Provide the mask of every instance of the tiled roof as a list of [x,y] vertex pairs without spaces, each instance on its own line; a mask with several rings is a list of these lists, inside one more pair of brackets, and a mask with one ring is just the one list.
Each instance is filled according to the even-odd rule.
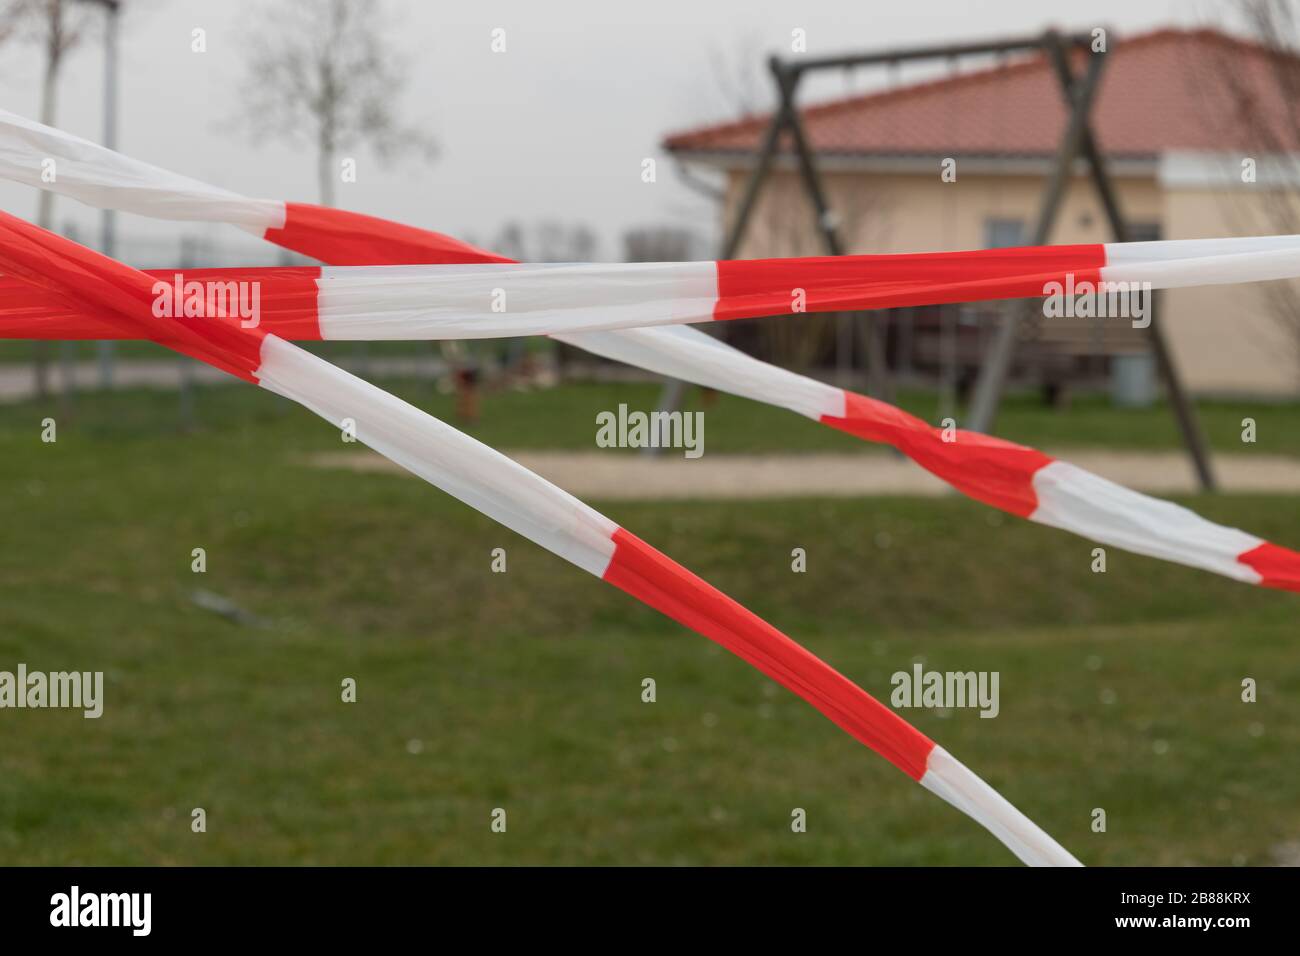
[[[1166,29],[1125,40],[1113,38],[1093,110],[1093,126],[1103,152],[1116,157],[1151,158],[1170,150],[1222,150],[1257,143],[1254,125],[1244,130],[1237,98],[1248,94],[1257,113],[1284,120],[1276,125],[1287,149],[1297,149],[1296,104],[1289,103],[1278,80],[1278,62],[1286,63],[1295,82],[1300,83],[1300,61],[1272,53],[1261,45],[1215,31]],[[799,111],[817,153],[866,156],[944,155],[1045,156],[1054,154],[1068,117],[1056,76],[1041,53],[985,69],[803,108]],[[669,135],[664,148],[677,153],[741,153],[755,150],[769,117],[760,116]],[[1075,74],[1081,75],[1087,52],[1075,53]]]

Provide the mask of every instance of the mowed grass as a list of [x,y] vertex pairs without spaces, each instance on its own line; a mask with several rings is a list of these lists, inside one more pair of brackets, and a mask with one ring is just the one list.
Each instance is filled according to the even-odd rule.
[[[52,445],[40,442],[40,420],[54,411],[31,404],[0,408],[0,488],[8,505],[0,561],[0,670],[104,670],[107,684],[103,718],[50,710],[0,710],[0,864],[179,864],[1006,864],[1014,861],[997,841],[735,657],[418,481],[400,476],[317,470],[304,463],[316,452],[356,449],[313,415],[250,387],[201,390],[197,433],[176,430],[175,396],[132,393],[82,399]],[[764,616],[879,697],[888,699],[891,675],[922,659],[928,669],[1000,671],[1001,715],[989,721],[971,710],[906,714],[1089,864],[1269,864],[1295,857],[1300,828],[1298,596],[1267,591],[1111,550],[1106,574],[1091,573],[1091,543],[954,498],[611,504],[601,509]],[[503,447],[591,441],[594,408],[643,402],[647,389],[595,386],[492,398],[477,434]],[[1300,506],[1286,496],[1190,499],[1204,515],[1293,546],[1300,543]],[[221,594],[263,621],[240,626],[191,602],[196,587]],[[725,418],[734,404],[723,398],[710,421],[709,454],[747,447]],[[447,408],[427,382],[402,391],[435,412]],[[775,412],[792,434],[829,431]],[[791,548],[807,549],[808,573],[790,572]],[[1259,702],[1240,702],[1242,678],[1258,680]],[[808,811],[807,833],[790,832],[793,808]],[[207,573],[190,572],[194,547],[207,549]],[[490,572],[495,547],[507,549],[508,573]],[[207,811],[207,833],[190,832],[194,807]],[[355,678],[358,703],[340,701],[340,683]],[[1091,832],[1094,807],[1107,811],[1107,833]],[[640,701],[644,678],[657,681],[657,703]],[[507,810],[507,833],[489,829],[496,807]],[[760,414],[736,410],[758,436]]]
[[[615,411],[622,402],[631,410],[652,411],[658,408],[662,387],[658,383],[582,382],[542,391],[486,390],[481,396],[482,420],[463,429],[499,448],[592,450],[598,412]],[[1035,447],[1057,450],[1077,447],[1133,451],[1181,449],[1182,439],[1171,409],[1163,402],[1144,409],[1115,408],[1106,395],[1077,394],[1064,412],[1046,406],[1035,392],[1011,392],[1003,401],[994,433]],[[805,418],[777,408],[691,386],[684,395],[683,410],[705,412],[704,444],[707,454],[738,453],[831,452],[881,454],[884,449],[829,428],[811,428]],[[1300,402],[1203,399],[1196,403],[1199,422],[1210,447],[1219,452],[1300,456]],[[195,422],[205,426],[237,425],[265,404],[255,391],[233,388],[199,390],[195,404]],[[120,421],[117,426],[106,424],[104,414],[90,414],[86,421],[98,427],[166,427],[180,422],[179,404],[174,397],[143,405],[129,397],[109,403]],[[453,415],[453,396],[440,393],[433,379],[384,382],[384,386],[446,420]],[[903,390],[895,399],[899,406],[936,426],[950,413],[964,426],[963,410],[949,410],[932,390]],[[365,343],[366,355],[377,360],[392,355],[437,357],[429,343]],[[310,349],[334,361],[357,361],[360,344],[348,342],[309,343]],[[97,394],[83,394],[62,409],[53,399],[49,407],[78,420],[105,400]],[[118,344],[123,355],[175,362],[159,345],[131,342]],[[32,343],[0,343],[0,364],[18,364]],[[1242,441],[1244,419],[1255,421],[1255,442],[1247,444]],[[85,361],[93,358],[93,343],[69,343]]]

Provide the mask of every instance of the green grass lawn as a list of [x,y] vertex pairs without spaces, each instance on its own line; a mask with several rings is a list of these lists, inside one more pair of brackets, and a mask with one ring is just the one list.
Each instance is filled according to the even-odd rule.
[[[336,361],[353,358],[360,354],[372,357],[416,357],[421,358],[440,355],[439,343],[424,341],[381,341],[369,342],[329,341],[302,342],[310,351],[326,356]],[[49,341],[41,343],[31,340],[0,340],[0,366],[33,363],[44,343],[48,360],[54,364],[61,359],[88,362],[98,360],[98,343],[93,341]],[[125,360],[175,361],[177,354],[163,346],[150,341],[125,339],[113,341],[114,358]],[[529,343],[546,343],[545,339],[529,339]]]
[[[1007,864],[1013,860],[998,842],[736,658],[419,482],[399,476],[316,470],[302,464],[312,453],[352,449],[315,416],[248,387],[200,390],[198,432],[177,432],[174,396],[134,393],[81,399],[52,446],[38,440],[43,407],[0,407],[0,485],[8,505],[0,567],[0,669],[104,670],[107,702],[98,722],[64,710],[0,710],[0,863],[507,863]],[[1002,714],[907,712],[912,719],[1089,864],[1273,864],[1300,840],[1300,662],[1296,595],[1263,591],[1195,571],[1111,551],[1106,575],[1090,573],[1090,543],[959,499],[609,504],[604,511],[784,629],[879,697],[888,698],[891,674],[923,658],[928,669],[1000,671]],[[506,446],[590,446],[595,409],[652,400],[654,387],[593,386],[491,398],[477,435]],[[781,413],[723,398],[709,416],[709,453],[787,447],[852,449],[860,444]],[[1300,509],[1292,498],[1192,498],[1205,515],[1291,545],[1300,544]],[[1056,446],[1095,442],[1140,447],[1144,440],[1078,408],[1058,436],[1042,414],[1008,409],[1004,433]],[[191,603],[195,587],[219,593],[264,620],[263,627],[237,625]],[[438,414],[449,404],[425,382],[401,390]],[[1241,678],[1259,681],[1259,703],[1240,703]],[[508,574],[489,572],[492,548],[508,549]],[[791,548],[808,550],[808,573],[790,573]],[[789,831],[793,807],[808,810],[808,833]],[[191,808],[207,810],[208,833],[190,832]],[[192,548],[207,549],[208,573],[190,572]],[[656,678],[658,703],[640,702],[642,678]],[[357,679],[359,702],[339,701],[344,677]],[[494,807],[507,809],[508,833],[489,830]],[[1094,807],[1108,813],[1106,834],[1089,831]],[[1216,443],[1238,411],[1223,408]]]
[[[617,409],[619,402],[644,411],[656,410],[662,389],[658,383],[610,383],[580,382],[540,391],[484,391],[480,423],[458,426],[497,448],[593,450],[598,412]],[[1170,409],[1162,403],[1147,409],[1116,409],[1104,395],[1078,395],[1067,411],[1052,410],[1031,393],[1008,394],[995,430],[998,435],[1036,447],[1060,449],[1079,447],[1137,450],[1179,449],[1181,439]],[[834,452],[880,454],[883,449],[832,429],[812,426],[803,416],[741,398],[692,388],[687,391],[684,409],[705,411],[705,453]],[[1300,402],[1202,400],[1197,404],[1201,424],[1212,449],[1227,453],[1300,455]],[[72,418],[99,432],[177,427],[181,421],[176,396],[148,399],[134,391],[109,395],[81,394],[70,409]],[[292,440],[300,426],[282,418],[274,426],[271,401],[256,390],[232,387],[197,389],[195,420],[201,426],[219,429],[239,425],[250,416],[260,417],[263,438],[271,438],[270,427],[280,440]],[[386,381],[383,386],[442,418],[453,421],[453,397],[439,393],[433,380]],[[925,420],[938,425],[943,414],[935,393],[920,390],[903,392],[897,404]],[[355,343],[318,343],[333,361],[349,356]],[[1241,441],[1243,418],[1257,422],[1257,442],[1247,445]],[[49,403],[52,412],[65,415],[56,402]]]

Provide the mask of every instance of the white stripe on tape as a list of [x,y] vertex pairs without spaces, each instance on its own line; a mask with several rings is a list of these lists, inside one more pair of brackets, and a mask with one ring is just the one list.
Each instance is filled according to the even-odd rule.
[[714,262],[677,263],[514,264],[348,267],[324,267],[319,281],[318,312],[321,334],[324,339],[461,339],[540,334],[648,326],[712,320],[717,298],[717,274]]
[[661,374],[784,408],[816,420],[825,415],[841,417],[845,414],[844,390],[757,360],[697,329],[685,325],[611,332],[587,332],[553,337],[598,355]]
[[[97,144],[0,109],[0,161],[5,177],[38,188],[52,190],[93,206],[171,220],[220,221],[237,225],[260,236],[268,228],[283,228],[285,221],[285,205],[283,201],[252,199],[118,154]],[[46,172],[54,172],[54,182],[47,181]],[[52,171],[46,168],[47,160],[53,163]]]
[[1258,585],[1261,577],[1254,569],[1237,561],[1237,556],[1258,547],[1263,540],[1240,530],[1213,523],[1184,507],[1134,491],[1058,459],[1035,472],[1032,483],[1039,503],[1030,520],[1072,532],[1101,543],[1113,545],[1133,552],[1207,570],[1246,582]]
[[968,768],[942,748],[936,745],[929,755],[926,772],[920,779],[921,785],[980,823],[1009,848],[1023,862],[1032,866],[1082,866],[1080,862],[1045,832]]
[[1300,235],[1280,235],[1274,236],[1175,240],[1159,240],[1104,244],[1106,264],[1117,264],[1130,262],[1197,258],[1238,253],[1271,251],[1300,248]]
[[576,498],[493,449],[394,396],[276,336],[268,335],[263,342],[258,376],[261,386],[302,404],[341,429],[351,420],[357,440],[461,501],[596,576],[603,576],[615,550],[612,536],[619,526]]

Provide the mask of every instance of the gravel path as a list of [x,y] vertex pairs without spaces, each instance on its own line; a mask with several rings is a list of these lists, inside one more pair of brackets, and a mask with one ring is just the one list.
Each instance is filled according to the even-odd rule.
[[[609,452],[522,451],[505,454],[577,496],[609,500],[666,499],[731,499],[822,496],[847,497],[878,495],[937,495],[951,492],[948,486],[913,463],[887,454],[836,454],[707,455],[695,460],[665,457],[653,458]],[[1056,456],[1130,487],[1158,494],[1192,493],[1198,489],[1189,463],[1181,452],[1113,452],[1079,449]],[[1234,454],[1215,457],[1216,474],[1224,491],[1240,493],[1300,492],[1300,458],[1264,455]],[[310,461],[315,466],[363,471],[403,471],[383,458],[359,446],[352,450],[317,456]]]
[[[727,499],[824,496],[933,495],[948,493],[950,488],[915,465],[894,455],[826,453],[704,456],[691,461],[667,453],[660,457],[595,450],[506,452],[511,457],[578,496],[614,500],[661,499]],[[1164,495],[1198,490],[1190,465],[1181,451],[1119,452],[1080,448],[1055,455],[1130,487]],[[1300,458],[1260,454],[1237,453],[1217,456],[1214,463],[1223,490],[1228,492],[1287,493],[1300,491]],[[181,382],[181,361],[117,360],[114,379],[119,386],[142,385],[175,389]],[[363,364],[366,375],[432,375],[442,371],[442,364],[434,358],[373,357]],[[362,471],[401,471],[382,458],[357,445],[354,449],[316,457],[313,465]],[[0,402],[25,400],[34,392],[30,365],[0,365]],[[98,372],[94,362],[78,361],[70,366],[79,388],[93,387]],[[196,382],[231,380],[213,368],[190,362],[191,371]],[[63,370],[55,364],[50,373],[57,391]]]

